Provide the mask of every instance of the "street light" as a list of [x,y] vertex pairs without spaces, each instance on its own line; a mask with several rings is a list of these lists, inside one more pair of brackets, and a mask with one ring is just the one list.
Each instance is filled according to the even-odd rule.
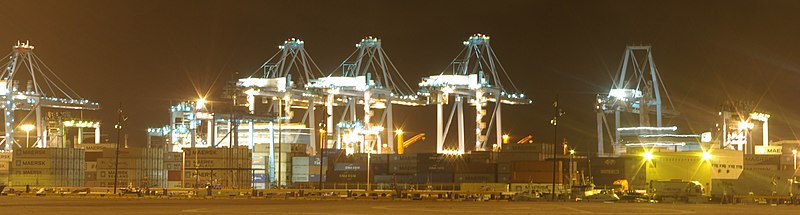
[[793,157],[793,162],[794,168],[796,171],[797,167],[797,153],[798,153],[797,149],[793,149],[792,151]]
[[509,140],[509,138],[510,138],[508,134],[503,134],[502,136],[502,140],[503,144],[507,144]]
[[31,124],[23,124],[25,125],[21,125],[21,129],[25,131],[26,133],[26,148],[30,148],[29,141],[29,132],[34,129],[35,129],[35,126]]
[[200,98],[196,101],[196,109],[201,109],[205,107],[206,99],[202,97]]
[[403,136],[404,132],[402,129],[399,129],[395,130],[395,135],[397,135],[397,152],[398,154],[402,154],[404,153],[403,142]]
[[643,157],[645,161],[651,161],[654,157],[653,153],[650,151],[646,151],[642,154],[642,158]]
[[703,151],[705,152],[702,152],[701,156],[702,160],[706,161],[710,161],[712,159],[713,155],[708,151]]
[[552,157],[553,161],[552,186],[551,194],[551,200],[555,202],[556,194],[556,171],[557,161],[556,157],[557,155],[555,147],[558,137],[558,121],[559,117],[565,116],[565,112],[559,107],[558,100],[558,94],[556,94],[555,100],[553,103],[554,113],[555,113],[553,117],[550,122],[554,127],[554,137]]

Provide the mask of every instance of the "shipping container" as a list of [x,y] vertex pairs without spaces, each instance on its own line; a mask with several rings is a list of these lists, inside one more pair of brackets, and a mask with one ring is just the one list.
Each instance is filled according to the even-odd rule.
[[508,192],[509,190],[509,184],[505,183],[461,183],[460,185],[460,189],[461,191],[472,192]]
[[6,172],[10,170],[11,162],[9,161],[0,161],[0,171],[6,171]]
[[454,163],[444,162],[440,162],[442,163],[418,163],[417,166],[417,171],[420,173],[451,173],[455,172],[456,168]]
[[416,174],[415,175],[415,180],[414,178],[415,183],[453,183],[453,176],[455,176],[451,173],[418,173]]
[[181,171],[180,170],[174,171],[176,170],[168,170],[167,173],[167,181],[181,181],[182,179]]
[[497,168],[496,164],[492,163],[469,163],[465,164],[460,164],[456,165],[456,173],[480,173],[493,174],[497,173]]
[[0,152],[0,162],[8,162],[12,161],[12,153],[10,152]]
[[558,171],[562,170],[562,162],[560,161],[552,162],[554,161],[515,161],[512,165],[512,170],[515,172],[538,172],[543,171],[552,172],[554,168],[553,166],[555,163],[555,169]]
[[367,171],[367,166],[366,164],[358,163],[335,163],[334,171]]
[[327,175],[327,181],[331,182],[346,183],[366,183],[366,171],[355,171],[357,172],[350,171],[344,172],[346,171],[328,171],[326,177]]
[[545,157],[552,157],[552,155],[546,156],[544,154],[537,152],[502,152],[498,154],[498,157],[497,162],[504,162],[527,161],[541,161],[545,160]]
[[456,173],[454,176],[454,182],[459,183],[479,183],[483,182],[487,183],[496,182],[495,176],[497,175],[493,174],[485,174],[465,173]]
[[295,166],[308,166],[309,162],[310,163],[309,159],[310,161],[309,157],[293,157],[292,160],[292,165]]
[[374,175],[373,178],[374,178],[373,182],[376,183],[397,183],[399,184],[414,183],[414,175]]
[[511,173],[512,171],[512,164],[510,163],[497,163],[497,172],[500,173]]
[[294,182],[308,182],[309,180],[309,175],[307,174],[293,174],[291,178],[291,181]]
[[[512,183],[553,183],[553,172],[512,172]],[[563,182],[564,178],[563,174],[560,172],[556,172],[555,177],[556,181],[555,182],[559,184]]]
[[511,183],[512,181],[512,174],[510,173],[505,173],[501,174],[497,174],[497,182],[500,183]]
[[417,172],[417,166],[416,162],[406,162],[402,163],[394,162],[390,162],[389,165],[389,173],[396,174],[413,174]]
[[164,161],[167,162],[182,162],[183,160],[183,153],[181,152],[165,152],[164,155]]
[[[320,182],[320,175],[318,174],[309,174],[309,182]],[[328,176],[324,175],[322,177],[322,182],[326,182],[327,177]]]
[[416,163],[417,159],[417,154],[391,154],[390,157],[390,162],[401,162],[405,161],[412,162]]

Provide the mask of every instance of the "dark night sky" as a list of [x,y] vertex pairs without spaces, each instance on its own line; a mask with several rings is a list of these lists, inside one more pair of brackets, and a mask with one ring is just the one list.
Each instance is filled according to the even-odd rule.
[[[568,114],[560,125],[562,133],[580,148],[594,148],[595,132],[593,101],[597,93],[608,92],[625,46],[629,44],[650,44],[654,46],[655,61],[677,108],[684,115],[668,123],[681,125],[682,133],[709,131],[719,105],[726,99],[750,100],[771,114],[771,139],[799,139],[795,131],[800,131],[798,92],[800,80],[799,3],[791,1],[463,1],[66,1],[0,1],[0,43],[10,45],[18,40],[30,40],[39,56],[83,97],[102,102],[104,109],[89,116],[103,120],[107,134],[116,120],[115,107],[123,102],[130,118],[127,132],[134,142],[143,143],[145,127],[167,123],[170,99],[197,97],[195,87],[206,92],[218,78],[217,84],[209,91],[219,96],[221,84],[234,72],[250,73],[276,51],[276,46],[289,37],[297,37],[306,41],[306,48],[320,67],[328,73],[353,50],[353,46],[362,36],[373,35],[382,38],[384,48],[405,78],[415,85],[421,76],[439,73],[462,48],[461,42],[475,32],[491,34],[494,49],[517,85],[534,98],[536,105],[504,108],[504,126],[517,138],[532,132],[539,141],[552,141],[551,112],[550,104],[557,91]],[[410,118],[411,108],[400,108],[395,117],[409,130],[433,132],[435,107],[423,107]],[[433,142],[415,147],[414,151],[433,149]]]

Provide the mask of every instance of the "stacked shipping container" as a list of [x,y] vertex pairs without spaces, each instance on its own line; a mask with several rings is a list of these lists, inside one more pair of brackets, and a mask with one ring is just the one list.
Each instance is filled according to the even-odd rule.
[[237,148],[184,148],[184,164],[183,185],[187,188],[196,188],[209,186],[231,188],[250,188],[252,184],[253,173],[252,166],[252,154],[247,147],[241,147]]
[[32,148],[30,149],[18,149],[12,152],[12,160],[10,168],[11,174],[9,180],[9,184],[13,186],[48,186],[52,187],[57,186],[84,186],[84,149],[60,148]]
[[97,185],[105,187],[114,186],[116,177],[118,186],[151,187],[167,187],[167,173],[164,168],[164,160],[165,148],[120,148],[118,154],[118,161],[116,156],[117,152],[115,148],[103,149],[103,156],[97,159],[96,166]]

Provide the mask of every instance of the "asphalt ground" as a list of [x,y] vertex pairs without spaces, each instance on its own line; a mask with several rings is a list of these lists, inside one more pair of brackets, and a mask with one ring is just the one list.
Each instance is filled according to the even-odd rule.
[[135,198],[75,198],[53,197],[0,197],[0,214],[27,215],[55,214],[72,215],[113,214],[117,215],[134,214],[298,214],[330,215],[345,214],[517,214],[618,214],[626,215],[649,214],[722,214],[726,215],[745,214],[800,214],[800,206],[786,205],[748,205],[637,203],[561,202],[455,202],[433,201],[386,201],[364,200],[276,200],[254,199],[157,199]]

